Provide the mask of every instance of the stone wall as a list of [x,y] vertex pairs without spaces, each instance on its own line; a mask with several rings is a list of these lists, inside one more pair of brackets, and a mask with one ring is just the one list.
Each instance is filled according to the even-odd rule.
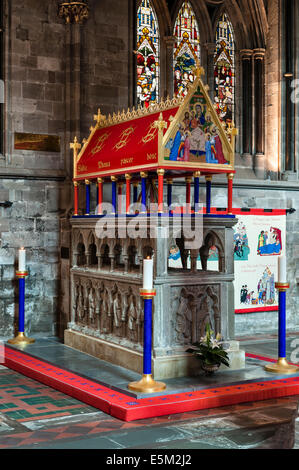
[[18,248],[23,245],[26,249],[27,265],[29,276],[26,281],[26,332],[50,335],[55,333],[55,326],[58,307],[59,283],[60,276],[59,269],[59,197],[59,183],[52,181],[13,179],[0,179],[0,200],[8,200],[13,203],[11,207],[0,209],[0,297],[0,336],[12,336],[14,332],[14,323],[18,308],[18,285],[15,275],[17,264]]
[[130,15],[132,0],[113,0],[113,9],[110,0],[94,0],[89,2],[91,13],[87,23],[81,32],[81,130],[83,138],[89,136],[89,128],[93,123],[93,117],[100,107],[102,114],[108,115],[123,109],[127,110],[132,104],[132,90],[129,91],[129,85],[132,78],[133,46],[133,28]]

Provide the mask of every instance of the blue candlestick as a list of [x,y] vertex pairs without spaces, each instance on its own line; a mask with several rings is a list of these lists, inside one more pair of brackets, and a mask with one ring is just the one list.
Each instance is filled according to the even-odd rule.
[[195,176],[194,179],[194,201],[195,209],[194,207],[195,212],[198,212],[199,200],[199,177]]
[[206,213],[209,214],[210,214],[211,210],[211,190],[212,184],[211,177],[207,177],[206,180]]
[[[172,181],[169,181],[167,187],[167,200],[168,208],[170,208],[172,204]],[[171,210],[170,210],[169,211],[170,216],[172,212]]]
[[128,385],[129,389],[136,392],[147,393],[152,393],[164,390],[166,389],[166,385],[164,383],[155,381],[152,376],[152,313],[153,299],[157,292],[153,289],[149,290],[144,289],[140,289],[140,294],[144,300],[144,333],[143,356],[143,376],[141,380],[137,382],[133,382]]
[[142,189],[141,198],[142,208],[142,212],[146,212],[146,185],[147,179],[146,181],[146,176],[142,175],[141,180]]
[[28,275],[28,271],[17,271],[16,274],[18,278],[19,282],[19,309],[18,328],[18,332],[17,336],[10,340],[8,340],[8,343],[13,344],[30,344],[35,342],[35,340],[31,338],[26,337],[25,332],[25,279]]
[[152,302],[153,302],[152,298],[145,298],[144,301],[144,345],[143,368],[143,373],[146,375],[151,374],[151,360],[152,338]]
[[281,358],[285,358],[286,356],[286,291],[281,291],[280,289],[279,294],[279,340],[278,357]]
[[288,364],[286,357],[286,292],[289,287],[289,283],[283,283],[279,282],[274,284],[279,293],[279,303],[278,332],[278,361],[274,364],[269,365],[265,366],[265,371],[272,372],[282,374],[290,374],[298,372],[298,367]]
[[116,214],[117,202],[117,183],[116,179],[112,179],[112,199],[113,213]]
[[19,332],[20,332],[24,333],[25,329],[25,278],[20,277],[19,280]]
[[85,182],[86,194],[86,208],[85,215],[90,215],[90,185],[89,181],[87,181]]

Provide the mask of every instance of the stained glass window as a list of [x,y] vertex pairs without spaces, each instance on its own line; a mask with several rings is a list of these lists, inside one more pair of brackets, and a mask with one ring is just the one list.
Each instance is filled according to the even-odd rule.
[[147,107],[151,104],[157,102],[159,98],[159,77],[160,73],[159,40],[159,29],[156,15],[151,3],[150,0],[142,0],[140,3],[137,14],[137,93],[137,104]]
[[174,57],[173,61],[174,75],[174,92],[175,96],[185,96],[187,93],[187,84],[194,81],[194,76],[193,67],[196,66],[200,59],[200,39],[198,26],[192,7],[188,1],[184,1],[176,19],[174,30],[175,43],[174,46]]
[[218,22],[216,32],[216,49],[214,59],[214,75],[215,97],[216,110],[221,120],[225,122],[229,125],[234,119],[234,101],[235,79],[235,50],[233,29],[227,15],[223,13]]

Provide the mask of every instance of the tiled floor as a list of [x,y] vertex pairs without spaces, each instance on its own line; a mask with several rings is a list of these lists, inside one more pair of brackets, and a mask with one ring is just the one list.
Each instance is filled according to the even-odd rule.
[[[125,423],[114,418],[10,370],[0,367],[0,448],[73,449],[238,449],[266,448],[283,449],[299,448],[299,425],[298,410],[299,396],[263,401],[156,418]],[[250,352],[272,357],[276,357],[277,341],[273,338],[242,341],[242,347]],[[48,349],[50,357],[58,347],[60,354],[65,349],[52,341],[52,347],[47,339],[42,341],[43,347]],[[129,373],[118,384],[125,383],[134,373]],[[288,337],[288,355],[291,351],[290,347],[293,337]],[[71,354],[70,352],[62,354],[62,360]],[[73,357],[75,365],[77,358]]]

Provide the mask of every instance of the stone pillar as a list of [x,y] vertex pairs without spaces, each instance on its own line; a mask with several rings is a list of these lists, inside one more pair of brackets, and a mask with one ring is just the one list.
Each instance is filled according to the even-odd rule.
[[265,173],[265,153],[264,149],[265,133],[265,121],[264,117],[265,109],[265,62],[264,64],[265,56],[265,49],[253,49],[254,65],[254,104],[255,114],[254,118],[255,128],[254,135],[255,133],[255,158],[254,167],[256,175],[259,178],[264,179]]
[[207,58],[207,67],[206,76],[207,84],[209,85],[210,93],[210,97],[213,102],[214,100],[214,94],[215,89],[214,78],[214,60],[215,50],[216,46],[214,42],[210,43],[208,43],[204,44],[205,50],[206,48]]
[[173,59],[174,45],[176,38],[172,36],[168,36],[163,38],[166,46],[166,88],[164,96],[166,98],[168,95],[171,99],[172,98],[174,90],[173,79]]
[[[79,138],[80,134],[80,119],[81,97],[81,85],[80,81],[81,69],[81,25],[88,19],[89,11],[89,7],[85,1],[81,0],[80,5],[78,4],[63,2],[58,5],[58,16],[64,20],[66,25],[65,58],[66,93],[65,97],[66,107],[66,142],[71,141],[71,134],[75,133]],[[69,175],[72,174],[70,162],[66,169]]]
[[252,68],[253,64],[253,50],[245,49],[240,51],[242,63],[242,88],[243,94],[242,98],[243,102],[242,112],[243,118],[243,127],[242,131],[243,137],[243,141],[242,145],[243,149],[243,157],[246,163],[246,166],[252,168],[252,150],[252,136],[253,114],[253,88],[252,84],[253,72]]
[[283,124],[285,137],[284,142],[284,167],[283,180],[297,180],[297,175],[295,172],[295,125],[296,121],[295,114],[295,100],[291,98],[294,91],[294,87],[292,84],[294,78],[295,52],[295,36],[294,31],[296,31],[295,16],[295,4],[294,0],[290,0],[284,3],[284,34],[284,54],[285,56],[284,75],[283,99],[285,103],[284,108]]

